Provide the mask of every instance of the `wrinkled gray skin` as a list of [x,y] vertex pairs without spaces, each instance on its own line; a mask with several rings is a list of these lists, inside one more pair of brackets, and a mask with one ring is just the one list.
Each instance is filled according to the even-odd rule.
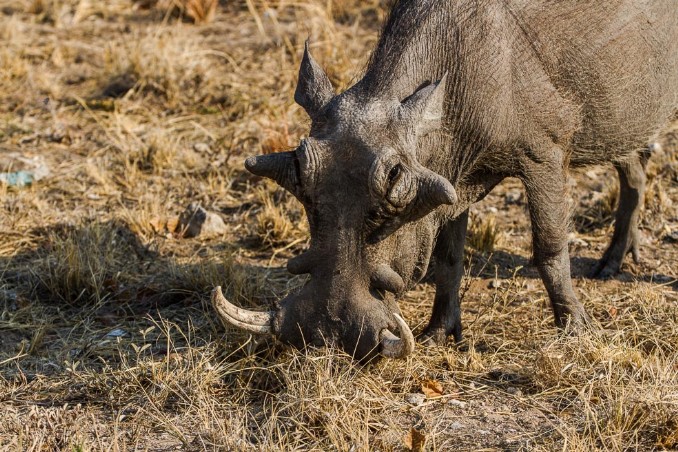
[[282,300],[271,326],[278,339],[298,347],[330,341],[361,360],[379,353],[380,334],[385,328],[398,332],[393,313],[399,313],[395,299],[421,279],[431,262],[435,265],[436,292],[432,316],[421,338],[440,343],[450,335],[461,340],[459,293],[469,205],[481,199],[506,176],[519,177],[526,189],[533,234],[534,260],[550,297],[557,326],[585,325],[589,319],[571,284],[567,239],[569,218],[567,187],[568,167],[611,162],[619,172],[621,191],[613,239],[599,264],[596,274],[607,277],[617,272],[627,252],[638,253],[638,213],[643,197],[648,143],[678,107],[678,10],[675,0],[607,0],[603,2],[512,0],[505,1],[415,0],[396,3],[362,80],[337,96],[324,72],[307,51],[302,62],[295,99],[313,119],[310,134],[294,152],[249,158],[246,165],[254,173],[274,179],[304,203],[311,230],[311,249],[290,261],[287,268],[294,274],[311,273],[310,281],[300,291]]

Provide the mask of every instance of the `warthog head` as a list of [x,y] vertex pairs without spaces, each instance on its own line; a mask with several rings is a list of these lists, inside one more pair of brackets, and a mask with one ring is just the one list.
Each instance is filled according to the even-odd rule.
[[287,262],[292,274],[311,274],[310,280],[300,291],[281,300],[277,311],[265,313],[246,311],[228,303],[218,287],[213,294],[213,302],[222,317],[233,324],[253,332],[275,334],[281,341],[302,348],[307,344],[320,345],[332,343],[360,360],[380,354],[387,357],[404,357],[414,349],[413,334],[401,317],[395,299],[425,273],[434,246],[437,224],[429,214],[442,204],[454,204],[457,197],[451,182],[420,164],[417,158],[417,140],[442,124],[445,76],[440,82],[426,84],[404,99],[375,98],[360,84],[337,96],[327,76],[311,56],[307,47],[302,61],[295,98],[312,119],[310,135],[293,151],[247,158],[245,165],[250,172],[273,180],[293,194],[304,206],[310,227],[311,243],[309,250]]

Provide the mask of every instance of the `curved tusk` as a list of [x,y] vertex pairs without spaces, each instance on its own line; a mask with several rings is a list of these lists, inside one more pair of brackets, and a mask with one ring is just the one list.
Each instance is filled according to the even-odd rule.
[[401,359],[406,357],[413,352],[415,345],[415,340],[412,332],[400,315],[394,313],[400,334],[400,338],[396,337],[390,330],[386,329],[382,330],[381,337],[381,343],[382,347],[380,352],[382,356],[389,358]]
[[237,307],[228,301],[223,294],[220,286],[218,286],[212,291],[211,300],[213,305],[222,319],[228,323],[250,332],[262,334],[270,334],[272,331],[272,322],[275,315],[275,311],[259,312],[251,311]]

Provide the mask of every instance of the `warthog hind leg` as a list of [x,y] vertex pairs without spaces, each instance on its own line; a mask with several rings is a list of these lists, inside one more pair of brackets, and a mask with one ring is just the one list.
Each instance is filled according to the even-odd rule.
[[554,315],[556,326],[563,328],[569,324],[576,328],[586,325],[590,322],[586,311],[574,292],[571,279],[567,235],[569,224],[569,204],[567,194],[567,168],[561,148],[553,146],[548,153],[527,159],[523,164],[522,177],[528,199],[533,237],[533,258],[550,299]]
[[618,173],[620,184],[619,203],[616,213],[614,233],[610,244],[594,270],[593,277],[609,278],[618,273],[627,254],[631,253],[635,263],[639,263],[639,236],[638,225],[639,213],[643,203],[646,182],[645,167],[650,154],[649,150],[641,153],[634,153],[627,161],[615,163],[615,167]]

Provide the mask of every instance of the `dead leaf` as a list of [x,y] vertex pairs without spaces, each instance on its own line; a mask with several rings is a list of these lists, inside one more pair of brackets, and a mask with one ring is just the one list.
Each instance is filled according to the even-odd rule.
[[178,217],[174,217],[167,220],[167,229],[170,233],[174,233],[177,229],[179,225],[180,222]]
[[149,222],[150,225],[154,231],[154,232],[159,233],[164,231],[165,225],[166,223],[162,218],[158,217],[153,217]]
[[618,313],[618,309],[616,307],[612,306],[608,308],[608,313],[612,319],[616,318]]
[[404,436],[403,441],[403,445],[409,450],[413,452],[419,452],[423,451],[425,446],[426,440],[426,436],[424,432],[413,427],[412,427],[408,433]]
[[213,21],[215,16],[218,2],[215,0],[186,0],[185,5],[187,15],[193,19],[195,23],[207,23]]
[[443,394],[443,387],[441,383],[437,381],[433,380],[426,380],[421,383],[421,387],[422,391],[428,399],[433,399],[441,397]]

